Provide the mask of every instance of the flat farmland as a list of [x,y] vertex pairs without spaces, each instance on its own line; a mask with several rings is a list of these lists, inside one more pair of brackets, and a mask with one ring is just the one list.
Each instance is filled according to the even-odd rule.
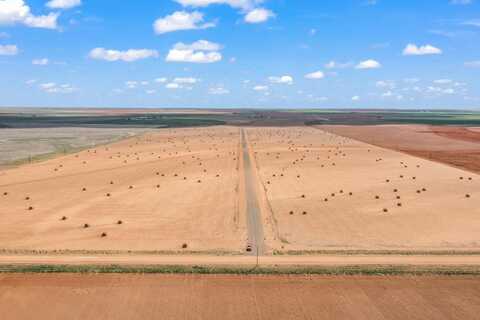
[[337,250],[394,250],[411,251],[480,250],[480,176],[442,164],[371,145],[314,128],[297,127],[293,128],[257,128],[247,129],[250,145],[254,153],[261,187],[264,191],[265,210],[264,217],[268,248],[277,252]]
[[0,276],[0,305],[4,319],[31,319],[33,309],[36,319],[185,319],[370,319],[457,319],[462,320],[477,319],[480,312],[480,279],[476,277],[449,277],[427,276],[418,277],[338,276],[239,276],[217,275],[89,275],[74,274],[28,275],[6,274]]
[[46,161],[0,171],[0,237],[1,249],[14,251],[31,250],[125,251],[169,251],[236,252],[244,250],[246,241],[245,215],[240,213],[242,205],[239,172],[240,131],[236,128],[220,127],[213,129],[162,129],[106,146],[98,147]]

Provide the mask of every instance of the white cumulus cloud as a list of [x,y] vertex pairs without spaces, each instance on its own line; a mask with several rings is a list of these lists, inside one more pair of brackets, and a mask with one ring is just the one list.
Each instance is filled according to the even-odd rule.
[[57,21],[59,14],[57,13],[52,13],[45,15],[36,16],[31,13],[30,7],[26,4],[24,0],[0,0],[0,25],[9,25],[22,24],[27,26],[36,28],[55,29],[57,28]]
[[199,79],[191,77],[178,77],[174,79],[173,82],[179,84],[195,84],[200,81],[199,80]]
[[324,72],[320,71],[316,71],[305,75],[305,78],[308,79],[314,80],[323,79],[325,76]]
[[41,58],[43,59],[36,59],[32,60],[32,64],[35,65],[39,65],[44,66],[49,64],[49,59],[45,58]]
[[415,44],[408,44],[403,51],[403,55],[407,56],[416,55],[435,55],[442,54],[442,50],[429,44],[422,46],[418,46]]
[[50,83],[43,83],[39,85],[40,89],[48,93],[57,93],[66,94],[74,92],[78,90],[70,84],[57,84],[53,82],[48,82]]
[[48,2],[47,2],[46,6],[53,9],[68,9],[76,7],[81,5],[83,1],[79,0],[52,0]]
[[252,88],[254,89],[252,90],[257,91],[268,91],[269,89],[269,87],[267,86],[262,85],[258,85]]
[[174,0],[178,3],[184,6],[199,7],[206,7],[210,5],[219,4],[228,5],[234,8],[246,10],[250,9],[263,2],[263,0]]
[[181,88],[180,84],[176,83],[168,83],[165,87],[165,88],[170,89],[179,89]]
[[162,18],[157,19],[154,24],[154,29],[155,33],[160,34],[177,31],[184,30],[206,29],[208,28],[215,27],[215,23],[212,22],[204,23],[204,18],[203,14],[197,11],[191,12],[181,11],[177,11],[172,14]]
[[95,48],[89,52],[89,57],[93,59],[111,61],[109,62],[118,61],[131,62],[136,61],[142,59],[150,58],[154,58],[158,57],[158,53],[156,50],[142,49],[131,49],[124,51],[104,49],[105,48]]
[[262,8],[258,8],[250,11],[246,14],[244,20],[248,23],[254,24],[258,23],[262,23],[270,19],[275,17],[275,14],[271,11],[267,9]]
[[272,76],[268,78],[269,82],[276,84],[286,84],[290,85],[293,84],[294,80],[292,76],[286,75],[278,77],[276,76]]
[[166,62],[177,62],[200,63],[214,63],[222,60],[222,55],[219,51],[222,47],[218,44],[204,40],[200,40],[190,44],[179,43],[175,44],[173,48],[169,52],[166,58]]
[[7,56],[12,56],[17,55],[19,51],[17,46],[15,45],[0,45],[0,55]]
[[362,70],[363,69],[376,69],[381,68],[381,64],[378,61],[370,59],[368,60],[366,60],[359,63],[355,68],[358,69]]

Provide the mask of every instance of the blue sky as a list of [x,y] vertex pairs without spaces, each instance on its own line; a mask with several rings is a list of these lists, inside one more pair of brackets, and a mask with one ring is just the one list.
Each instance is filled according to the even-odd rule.
[[268,107],[291,108],[336,107],[373,108],[480,108],[480,0],[474,0],[160,0],[0,0],[0,106],[79,107]]

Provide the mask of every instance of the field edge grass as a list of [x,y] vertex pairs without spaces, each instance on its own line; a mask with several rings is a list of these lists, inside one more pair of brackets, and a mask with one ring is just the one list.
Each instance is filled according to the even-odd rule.
[[239,267],[219,266],[197,265],[192,266],[172,265],[146,265],[128,266],[115,264],[107,265],[59,265],[37,264],[11,264],[0,266],[0,274],[11,273],[33,273],[44,274],[48,273],[95,274],[205,274],[246,275],[325,275],[340,276],[359,275],[384,276],[407,275],[419,276],[428,275],[451,276],[480,276],[480,266],[419,266],[411,265],[407,266],[393,265],[385,265],[329,266],[311,266],[307,267],[295,266],[282,267],[278,266],[245,266]]

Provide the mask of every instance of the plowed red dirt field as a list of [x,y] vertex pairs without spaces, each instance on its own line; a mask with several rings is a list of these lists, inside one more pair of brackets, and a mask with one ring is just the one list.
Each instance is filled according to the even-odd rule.
[[464,320],[477,319],[480,312],[480,279],[475,277],[372,277],[276,276],[220,276],[160,275],[81,275],[60,274],[56,275],[0,275],[0,307],[3,319],[32,319],[32,311],[36,319],[227,319],[366,319],[370,320],[385,319],[455,319]]
[[377,126],[318,126],[327,131],[379,146],[404,152],[413,155],[465,169],[469,170],[473,172],[480,173],[480,128],[451,127],[443,126],[411,125],[381,125]]

